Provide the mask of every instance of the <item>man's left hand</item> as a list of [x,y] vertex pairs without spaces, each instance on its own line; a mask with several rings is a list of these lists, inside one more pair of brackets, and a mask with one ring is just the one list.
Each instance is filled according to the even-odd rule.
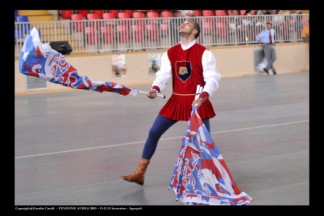
[[192,105],[197,105],[197,107],[198,109],[205,100],[202,98],[198,98],[194,101],[193,101]]

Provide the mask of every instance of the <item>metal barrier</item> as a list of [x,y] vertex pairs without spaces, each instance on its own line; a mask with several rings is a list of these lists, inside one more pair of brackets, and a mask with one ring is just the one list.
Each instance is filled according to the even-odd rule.
[[[168,48],[178,43],[180,39],[178,32],[178,26],[187,18],[183,17],[173,17],[171,18],[146,18],[140,19],[136,18],[122,19],[107,19],[74,21],[70,20],[35,22],[15,22],[15,56],[19,56],[24,41],[31,28],[36,27],[40,32],[42,41],[49,43],[55,41],[68,41],[72,48],[74,53],[92,52],[94,53],[144,50],[151,49]],[[190,17],[200,24],[201,32],[197,41],[207,47],[221,45],[245,45],[257,43],[255,38],[258,33],[264,29],[267,21],[271,21],[276,32],[275,42],[302,42],[301,34],[303,26],[309,23],[309,14],[304,14],[286,15],[276,14],[274,15],[232,16],[204,16]]]

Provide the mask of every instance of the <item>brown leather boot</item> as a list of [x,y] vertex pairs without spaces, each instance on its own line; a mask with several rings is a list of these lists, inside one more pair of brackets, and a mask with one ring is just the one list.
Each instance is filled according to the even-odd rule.
[[143,185],[144,183],[144,176],[147,168],[150,162],[151,161],[143,158],[142,157],[139,161],[137,168],[138,169],[129,175],[127,176],[121,176],[121,178],[125,180],[130,182],[134,182],[140,185]]

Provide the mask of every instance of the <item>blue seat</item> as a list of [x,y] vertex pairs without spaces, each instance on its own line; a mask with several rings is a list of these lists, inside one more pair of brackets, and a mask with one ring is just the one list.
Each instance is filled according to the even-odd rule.
[[19,41],[24,38],[25,34],[29,34],[29,33],[31,29],[30,24],[28,18],[28,16],[18,16],[20,15],[16,16],[17,28],[15,30],[15,41]]
[[16,21],[19,22],[29,22],[28,16],[16,16]]

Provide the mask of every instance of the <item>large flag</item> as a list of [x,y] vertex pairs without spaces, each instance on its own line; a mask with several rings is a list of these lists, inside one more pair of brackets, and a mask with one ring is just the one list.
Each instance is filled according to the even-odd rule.
[[206,127],[203,123],[197,111],[197,107],[193,106],[191,117],[188,123],[188,128],[182,141],[182,145],[178,155],[170,183],[169,188],[174,190],[177,199],[188,205],[247,205],[251,202],[252,198],[244,192],[239,189],[232,176],[224,160]]
[[135,96],[138,92],[138,90],[133,88],[128,88],[120,84],[112,82],[107,82],[90,80],[88,77],[78,75],[78,71],[74,67],[68,63],[63,55],[50,47],[49,43],[42,43],[40,39],[39,33],[37,29],[33,28],[28,36],[27,36],[20,54],[19,65],[19,69],[21,73],[27,75],[45,79],[50,82],[58,84],[76,89],[81,89],[92,90],[100,92],[106,91],[111,92],[118,93],[122,95],[128,95],[130,94]]

